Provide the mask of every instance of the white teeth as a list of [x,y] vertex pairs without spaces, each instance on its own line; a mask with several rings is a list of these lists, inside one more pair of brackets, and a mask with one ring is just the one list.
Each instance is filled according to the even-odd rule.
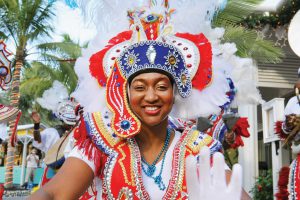
[[158,107],[145,107],[146,110],[153,111],[158,109]]

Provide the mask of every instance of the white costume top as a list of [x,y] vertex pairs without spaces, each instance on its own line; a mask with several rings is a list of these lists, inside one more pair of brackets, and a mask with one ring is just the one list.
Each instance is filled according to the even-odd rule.
[[[171,177],[172,162],[173,156],[172,156],[176,143],[179,141],[181,134],[180,132],[175,132],[175,134],[174,138],[167,151],[164,166],[164,168],[162,172],[162,177],[163,183],[168,184]],[[165,193],[165,191],[161,191],[156,184],[155,184],[153,179],[149,177],[142,171],[142,175],[143,183],[149,195],[151,200],[161,200]],[[94,162],[87,159],[87,158],[82,151],[75,147],[71,152],[69,156],[70,157],[75,157],[80,159],[84,161],[93,171],[95,174],[95,167]],[[101,187],[102,189],[101,181],[98,177],[96,181],[97,195],[97,200],[101,199],[102,198]],[[161,161],[156,164],[156,169],[154,175],[154,177],[158,175],[160,171],[162,161]],[[229,170],[229,166],[225,165],[225,170]]]
[[[168,184],[171,177],[172,159],[172,154],[175,146],[178,141],[179,141],[180,137],[180,132],[175,132],[175,136],[167,151],[164,166],[164,168],[162,172],[162,177],[163,183]],[[154,200],[158,200],[162,199],[163,195],[164,195],[165,191],[161,191],[156,184],[155,184],[153,179],[149,177],[143,172],[142,171],[142,176],[144,185],[146,189],[149,194],[150,198]],[[89,165],[91,169],[95,172],[95,166],[93,162],[89,161],[82,151],[75,147],[71,153],[70,153],[69,157],[74,157],[78,158],[82,160]],[[101,190],[99,193],[99,188],[101,189],[102,187],[100,178],[99,180],[95,182],[97,183],[96,188],[98,189],[97,194],[97,200],[101,199],[102,193],[101,195]],[[154,175],[155,176],[157,176],[160,172],[162,160],[156,164],[156,169]]]

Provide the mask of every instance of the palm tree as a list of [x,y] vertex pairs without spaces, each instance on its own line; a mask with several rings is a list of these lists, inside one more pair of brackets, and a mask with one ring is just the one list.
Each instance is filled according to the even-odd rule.
[[227,4],[224,10],[218,12],[214,18],[212,23],[214,27],[224,27],[225,31],[223,39],[223,42],[232,42],[236,44],[237,48],[237,55],[241,57],[248,57],[252,58],[258,62],[263,63],[276,63],[281,62],[281,59],[284,55],[282,49],[274,46],[274,42],[265,38],[263,38],[254,30],[247,29],[243,24],[244,20],[251,14],[255,13],[255,6],[262,2],[264,0],[228,0]]
[[[21,69],[25,66],[28,53],[28,43],[34,43],[43,36],[50,36],[52,29],[50,21],[54,15],[51,9],[53,4],[47,0],[0,0],[0,37],[11,40],[14,44],[16,49],[13,68],[14,69],[13,76],[13,80],[11,90],[10,102],[12,106],[18,107],[20,94],[19,93],[20,77]],[[8,146],[6,171],[5,180],[5,188],[12,188],[13,167],[14,159],[14,149],[9,142]],[[11,130],[15,122],[11,122],[10,121],[9,125]],[[10,132],[9,135],[11,137]]]
[[[20,102],[20,109],[25,111],[32,108],[32,102],[34,102],[36,98],[41,97],[44,91],[51,87],[54,81],[57,80],[65,85],[68,90],[69,94],[74,91],[77,84],[77,76],[74,70],[75,61],[81,54],[81,48],[88,46],[85,44],[81,45],[77,42],[72,41],[68,35],[63,35],[63,42],[47,43],[39,45],[37,46],[41,51],[41,60],[35,61],[31,63],[32,67],[24,70],[23,77],[21,81],[20,89],[21,93]],[[34,109],[38,110],[44,123],[51,126],[56,125],[55,120],[52,120],[52,113],[46,110],[35,104]],[[31,121],[30,117],[27,112],[23,112],[23,114],[21,122],[26,123]]]

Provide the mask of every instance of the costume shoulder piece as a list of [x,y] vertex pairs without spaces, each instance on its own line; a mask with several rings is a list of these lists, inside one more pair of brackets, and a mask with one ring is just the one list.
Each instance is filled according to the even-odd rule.
[[[119,143],[122,139],[115,134],[110,127],[111,126],[110,121],[110,117],[108,116],[109,112],[104,112],[104,115],[100,112],[96,112],[94,113],[87,113],[83,115],[81,122],[81,128],[80,132],[81,136],[84,135],[86,136],[82,138],[84,140],[89,139],[92,144],[96,145],[98,149],[102,150],[104,153],[108,153],[110,149],[114,147],[117,143]],[[85,141],[81,141],[81,143],[85,143]]]
[[190,132],[190,135],[186,147],[187,145],[187,149],[190,150],[193,155],[197,155],[200,151],[202,147],[206,146],[210,148],[211,154],[212,154],[216,152],[221,151],[222,147],[222,145],[218,140],[214,139],[209,135],[205,133],[199,131],[194,128],[192,128]]

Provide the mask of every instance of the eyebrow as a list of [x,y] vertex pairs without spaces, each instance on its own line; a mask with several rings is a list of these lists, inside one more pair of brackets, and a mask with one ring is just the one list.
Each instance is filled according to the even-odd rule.
[[[170,84],[172,84],[171,81],[168,77],[161,77],[157,79],[156,82],[158,82],[162,80],[169,80]],[[140,78],[136,78],[138,79],[133,79],[131,83],[132,84],[137,81],[143,82],[144,84],[145,80],[146,79]]]

